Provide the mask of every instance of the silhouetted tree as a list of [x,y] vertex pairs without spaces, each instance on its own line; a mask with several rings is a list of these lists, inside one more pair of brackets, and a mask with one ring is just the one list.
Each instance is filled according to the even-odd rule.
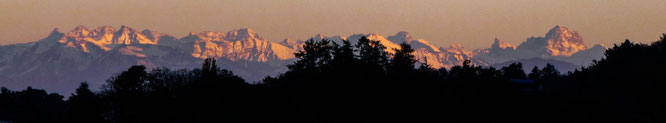
[[115,122],[148,122],[149,118],[142,116],[149,113],[148,106],[146,99],[147,85],[146,77],[147,73],[144,66],[139,65],[137,66],[131,66],[128,70],[123,72],[118,75],[111,78],[112,79],[107,80],[107,84],[103,91],[110,104],[111,111],[109,111]]
[[391,69],[391,72],[410,72],[410,70],[414,70],[415,64],[417,62],[414,55],[411,54],[415,51],[411,48],[412,47],[404,42],[400,44],[401,48],[399,49],[392,49],[396,52],[395,53],[389,64]]
[[506,78],[513,79],[525,79],[527,78],[524,71],[521,63],[513,63],[508,66],[504,67],[501,68],[502,75]]
[[386,47],[378,41],[369,40],[367,37],[361,37],[356,45],[359,51],[359,57],[361,62],[372,67],[379,68],[384,66],[387,65],[388,61],[388,53],[385,51]]
[[88,123],[103,122],[104,118],[103,117],[103,108],[102,103],[98,96],[90,90],[88,84],[84,81],[76,90],[75,94],[72,94],[67,101],[67,118],[69,122]]
[[536,81],[542,77],[541,73],[542,73],[537,66],[534,66],[532,70],[531,69],[531,73],[528,76],[529,79]]
[[44,90],[36,89],[31,88],[33,87],[29,87],[23,91],[13,92],[7,89],[6,88],[2,89],[2,94],[0,96],[2,104],[0,112],[7,115],[3,115],[0,120],[5,120],[15,122],[62,122],[64,119],[64,105],[63,96],[54,93],[48,94]]

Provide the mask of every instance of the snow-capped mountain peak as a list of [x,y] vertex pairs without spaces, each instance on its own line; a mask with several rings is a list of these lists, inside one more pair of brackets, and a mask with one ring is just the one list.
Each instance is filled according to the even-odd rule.
[[[79,26],[68,32],[60,32],[56,27],[47,37],[36,42],[0,46],[0,74],[15,77],[20,81],[33,82],[33,78],[48,76],[54,78],[68,87],[76,87],[77,82],[84,81],[95,82],[98,86],[111,74],[127,68],[132,65],[140,64],[152,67],[194,68],[199,66],[203,58],[218,58],[223,68],[232,70],[245,78],[254,78],[250,81],[256,81],[268,75],[275,75],[286,70],[285,64],[293,63],[294,53],[302,49],[304,40],[292,39],[288,38],[279,42],[272,42],[250,29],[238,29],[227,32],[220,32],[206,31],[193,33],[178,39],[166,34],[152,31],[147,29],[139,31],[126,26],[115,28],[108,26],[102,26],[91,30],[84,26]],[[361,37],[366,37],[371,40],[378,41],[386,47],[387,52],[394,53],[394,49],[400,49],[399,43],[408,43],[416,51],[412,54],[422,63],[426,62],[435,68],[445,67],[447,68],[462,64],[466,60],[471,60],[474,65],[484,66],[508,61],[535,58],[560,60],[579,65],[589,64],[591,60],[601,58],[606,48],[598,44],[587,50],[578,33],[565,27],[556,26],[547,33],[545,37],[533,37],[520,44],[517,48],[496,38],[490,48],[478,49],[473,52],[458,44],[453,44],[446,48],[436,47],[426,40],[415,38],[407,32],[403,31],[387,38],[376,33],[355,34],[347,37],[337,36],[328,37],[322,34],[318,34],[309,39],[317,40],[326,39],[341,44],[343,40],[348,40],[352,45],[356,45]],[[82,80],[81,76],[91,76]],[[257,64],[264,64],[268,66],[257,66]]]
[[83,38],[87,36],[89,36],[89,34],[90,30],[86,27],[82,25],[75,27],[72,31],[68,32],[67,35],[68,37]]
[[392,49],[400,49],[400,48],[399,44],[393,42],[387,39],[383,36],[379,34],[375,33],[370,33],[366,34],[356,34],[352,35],[347,38],[350,42],[352,44],[356,44],[360,38],[365,37],[370,40],[375,41],[377,41],[386,47],[386,51],[390,53],[392,53],[395,51]]
[[[281,44],[269,41],[250,29],[236,29],[238,30],[233,30],[226,33],[207,31],[195,34],[189,34],[191,35],[180,40],[187,40],[184,42],[191,42],[193,46],[192,56],[196,58],[226,58],[235,61],[243,60],[252,61],[265,62],[277,60],[283,60],[293,58],[294,50]],[[189,38],[193,36],[196,38]]]
[[528,38],[528,40],[520,44],[516,49],[520,56],[525,58],[536,57],[564,56],[570,56],[575,53],[583,50],[587,49],[584,42],[582,37],[576,31],[560,26],[555,26],[543,37],[534,37]]
[[576,31],[568,29],[568,28],[557,25],[546,34],[546,39],[548,43],[547,48],[549,53],[554,56],[571,56],[572,54],[577,52],[583,50],[587,49],[584,42],[582,37]]
[[140,32],[134,29],[123,25],[117,32],[115,32],[113,40],[113,44],[123,44],[127,45],[134,44],[153,44],[153,45],[157,44],[157,42],[149,39],[144,35]]

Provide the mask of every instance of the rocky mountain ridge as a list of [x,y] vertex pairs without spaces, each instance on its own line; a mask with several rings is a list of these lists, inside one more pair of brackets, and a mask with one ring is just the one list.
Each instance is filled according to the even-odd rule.
[[[150,68],[160,67],[179,68],[198,68],[203,58],[216,58],[222,68],[228,69],[249,81],[260,81],[264,76],[275,75],[286,71],[286,65],[295,61],[293,53],[302,50],[303,40],[287,39],[280,42],[270,41],[250,29],[237,29],[225,33],[208,31],[193,33],[181,38],[176,38],[166,34],[148,30],[139,31],[123,25],[118,29],[108,26],[97,27],[91,30],[84,26],[79,26],[71,31],[63,33],[56,28],[45,38],[35,42],[0,46],[0,86],[7,86],[11,88],[23,88],[29,85],[54,91],[65,94],[70,92],[79,82],[88,81],[94,88],[103,84],[105,79],[116,73],[136,64],[144,65]],[[371,40],[376,40],[386,46],[389,53],[393,53],[393,49],[399,49],[399,43],[409,43],[415,50],[414,54],[420,62],[429,64],[435,68],[448,68],[462,64],[464,60],[471,60],[473,64],[483,66],[495,66],[500,63],[532,58],[539,58],[545,60],[528,60],[532,62],[549,62],[549,59],[567,62],[580,66],[591,63],[592,59],[602,58],[605,47],[598,44],[588,50],[578,33],[565,27],[556,26],[543,37],[532,37],[516,47],[496,38],[490,48],[470,50],[458,44],[452,44],[446,48],[438,47],[423,39],[414,38],[407,32],[399,32],[394,35],[386,37],[376,33],[354,34],[346,37],[340,36],[326,36],[319,34],[312,37],[307,40],[320,40],[325,39],[340,43],[345,39],[354,44],[362,37],[366,37]]]

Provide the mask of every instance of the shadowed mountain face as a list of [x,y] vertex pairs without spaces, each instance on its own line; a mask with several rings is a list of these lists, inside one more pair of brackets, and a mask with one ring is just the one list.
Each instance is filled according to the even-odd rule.
[[[83,26],[79,26],[69,32],[63,33],[56,28],[45,38],[36,42],[0,46],[0,85],[15,89],[22,89],[30,85],[36,87],[54,91],[66,95],[70,93],[79,82],[88,81],[91,87],[96,88],[100,87],[108,77],[133,65],[144,65],[149,68],[166,67],[175,69],[184,68],[198,68],[204,58],[216,58],[222,68],[231,70],[236,74],[251,82],[260,80],[266,76],[279,74],[287,70],[286,65],[291,63],[295,60],[293,54],[302,49],[304,41],[295,39],[286,39],[279,43],[268,40],[250,29],[243,29],[233,30],[225,33],[206,31],[198,33],[192,33],[179,39],[169,35],[149,30],[138,31],[130,27],[122,26],[118,29],[108,26],[99,27],[91,30]],[[517,48],[496,38],[491,48],[483,49],[469,50],[458,44],[452,44],[446,48],[435,46],[423,39],[414,38],[407,32],[399,32],[394,35],[386,37],[376,33],[356,34],[347,37],[339,36],[326,36],[319,34],[307,40],[317,40],[327,39],[342,45],[342,40],[349,40],[354,46],[362,36],[371,40],[375,40],[387,47],[386,51],[393,54],[395,49],[399,49],[399,43],[405,43],[410,45],[415,49],[414,56],[420,62],[429,64],[435,68],[448,68],[458,65],[462,65],[465,60],[471,60],[473,65],[486,66],[491,66],[505,62],[533,58],[552,59],[572,63],[576,66],[587,65],[594,59],[601,58],[606,48],[599,45],[587,50],[580,35],[576,32],[565,27],[556,26],[547,33],[545,37],[531,37]]]
[[474,57],[480,60],[484,61],[488,63],[497,63],[505,61],[513,60],[518,59],[518,55],[516,52],[516,47],[515,47],[510,44],[504,42],[497,38],[496,38],[492,45],[491,44],[491,48],[483,49],[479,49],[475,50],[475,54],[476,54]]
[[575,31],[569,29],[565,27],[556,26],[552,29],[543,37],[532,37],[527,40],[519,45],[516,49],[518,52],[520,57],[524,58],[537,57],[562,56],[570,56],[575,53],[579,51],[587,49],[584,42],[582,37]]
[[[513,47],[509,44],[506,44],[496,39],[491,48],[475,50],[474,58],[481,60],[490,64],[500,64],[509,61],[521,61],[536,58],[556,60],[569,63],[574,65],[578,68],[585,65],[590,65],[592,61],[601,59],[606,48],[598,44],[593,47],[588,49],[583,40],[582,36],[575,31],[562,26],[556,26],[548,32],[544,37],[531,37],[517,47]],[[562,67],[561,71],[565,72],[573,69]]]

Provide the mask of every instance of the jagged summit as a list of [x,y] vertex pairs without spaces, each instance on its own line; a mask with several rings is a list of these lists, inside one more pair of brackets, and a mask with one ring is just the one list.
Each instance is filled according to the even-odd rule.
[[558,25],[553,28],[543,37],[534,37],[530,38],[526,41],[520,44],[516,49],[524,57],[532,57],[555,56],[570,56],[575,53],[579,51],[587,49],[584,42],[582,37],[575,31]]
[[75,27],[72,31],[68,32],[67,35],[69,37],[84,38],[86,36],[88,36],[89,32],[90,32],[88,28],[82,25],[78,25],[80,26]]
[[502,41],[498,38],[495,38],[493,44],[491,45],[491,49],[503,49],[510,48],[516,50],[514,49],[517,48],[512,45],[508,43],[506,43]]
[[[110,26],[102,26],[91,30],[87,27],[83,26],[78,26],[70,32],[64,33],[65,36],[58,37],[58,34],[63,34],[54,29],[51,38],[59,38],[59,43],[72,47],[79,47],[82,49],[88,49],[98,47],[107,51],[115,47],[125,45],[143,44],[160,45],[175,47],[185,51],[191,51],[193,56],[197,58],[203,58],[214,57],[219,58],[223,57],[235,60],[266,61],[273,59],[286,59],[293,58],[292,52],[301,50],[304,40],[297,40],[288,38],[279,42],[275,42],[269,41],[251,29],[245,28],[232,30],[227,32],[222,32],[206,31],[195,33],[189,33],[189,35],[180,39],[176,39],[166,34],[156,32],[146,29],[140,31],[123,25],[117,29]],[[466,57],[473,57],[479,55],[488,61],[502,61],[506,59],[557,56],[569,56],[587,48],[578,33],[565,27],[557,25],[553,28],[543,37],[535,37],[531,38],[517,47],[496,38],[490,48],[471,51],[458,44],[453,44],[447,48],[440,48],[423,39],[417,39],[406,31],[401,31],[387,38],[379,34],[375,33],[355,34],[347,37],[337,36],[328,37],[322,34],[317,34],[308,39],[318,40],[325,39],[341,44],[343,40],[349,40],[352,44],[356,44],[361,37],[366,37],[371,40],[376,40],[388,48],[385,50],[392,54],[393,49],[400,49],[399,43],[407,43],[417,50],[423,50],[416,53],[419,57],[423,56],[434,57],[440,53],[446,53],[462,55]],[[505,58],[499,60],[487,60],[489,59],[498,59],[491,56],[500,56]],[[444,55],[436,58],[443,59],[451,55]],[[162,37],[170,37],[164,41],[162,41]]]
[[258,40],[267,40],[262,36],[250,29],[245,28],[243,29],[237,29],[226,32],[205,31],[197,33],[191,32],[185,37],[184,38],[192,37],[193,36],[199,38],[200,40],[211,41],[221,42],[222,41],[232,41],[230,42],[237,41]]
[[369,33],[365,34],[354,34],[346,38],[349,40],[351,44],[356,44],[360,38],[365,37],[370,40],[377,41],[384,45],[389,53],[393,53],[394,52],[393,49],[400,49],[400,48],[399,44],[393,42],[387,39],[383,36],[379,34],[375,33]]
[[47,37],[47,38],[57,36],[62,36],[63,34],[64,33],[60,32],[59,28],[54,28],[49,34]]
[[294,49],[291,48],[282,44],[270,41],[250,29],[236,29],[226,33],[207,31],[196,33],[192,33],[187,37],[183,38],[184,42],[191,42],[192,47],[187,48],[193,48],[191,55],[194,57],[203,59],[208,58],[226,58],[232,61],[242,61],[240,60],[251,61],[266,62],[293,58]]
[[201,39],[199,40],[216,41],[225,41],[226,39],[226,33],[220,32],[206,31],[202,31],[204,32],[194,33],[192,32],[187,36],[183,38],[195,37]]
[[387,39],[392,41],[396,43],[411,43],[413,39],[409,32],[403,31],[402,31],[392,36],[389,36]]
[[49,33],[51,34],[56,33],[60,33],[59,28],[55,28]]
[[477,49],[473,51],[474,56],[473,57],[489,64],[494,64],[507,61],[513,60],[517,60],[517,55],[515,51],[516,49],[517,48],[512,45],[504,42],[498,38],[495,38],[490,48]]
[[141,32],[129,27],[123,25],[120,29],[116,30],[116,29],[110,26],[101,26],[96,28],[92,30],[85,26],[81,25],[76,27],[70,31],[65,33],[60,32],[58,28],[55,28],[49,35],[47,39],[41,41],[55,42],[66,45],[68,47],[74,47],[86,51],[91,48],[100,48],[103,50],[108,51],[120,45],[150,44],[157,45],[160,37],[166,35],[164,34],[147,30],[141,31]]
[[302,46],[304,43],[304,41],[300,40],[296,40],[289,38],[284,39],[282,42],[279,43],[281,44],[295,50],[295,51],[299,51],[302,50]]
[[415,49],[424,48],[432,52],[441,52],[441,50],[435,46],[431,44],[427,41],[423,39],[414,39],[409,32],[403,31],[401,31],[392,36],[389,36],[387,39],[397,44],[406,43],[410,45]]
[[232,30],[232,31],[227,32],[226,37],[227,40],[233,41],[240,40],[255,39],[255,38],[259,40],[264,40],[264,38],[252,30],[247,28],[243,28],[243,29]]
[[[146,29],[140,31],[126,26],[116,28],[109,26],[102,26],[95,28],[90,28],[83,26],[78,26],[72,30],[65,32],[56,28],[52,30],[48,37],[32,43],[0,46],[0,74],[16,77],[21,81],[34,82],[33,78],[48,77],[68,87],[73,87],[81,81],[97,82],[98,86],[113,73],[125,69],[130,66],[138,64],[154,67],[196,68],[200,66],[201,60],[205,58],[219,58],[221,67],[231,70],[245,78],[252,78],[251,81],[258,81],[268,75],[276,75],[287,70],[286,65],[293,62],[295,52],[301,50],[304,40],[286,38],[280,42],[272,42],[250,29],[238,29],[226,32],[219,32],[207,31],[190,33],[184,37],[178,38]],[[572,63],[576,65],[587,65],[594,59],[602,58],[606,48],[600,45],[596,45],[589,49],[585,49],[584,42],[578,33],[565,27],[556,26],[543,37],[533,37],[522,43],[514,50],[513,46],[497,38],[489,48],[478,49],[473,52],[458,44],[453,44],[447,48],[436,47],[425,40],[414,37],[404,30],[386,38],[378,33],[365,33],[351,35],[347,37],[337,36],[328,37],[321,34],[315,35],[310,39],[327,39],[340,44],[343,40],[348,40],[352,45],[356,45],[361,37],[366,37],[371,40],[376,40],[387,47],[386,51],[391,53],[400,48],[399,43],[408,43],[416,51],[412,54],[422,63],[426,62],[435,68],[449,68],[461,64],[466,60],[471,60],[472,64],[482,66],[516,60],[535,58],[560,60]],[[80,78],[83,76],[91,78],[76,80],[70,78]]]
[[113,40],[113,44],[123,44],[127,45],[134,44],[151,44],[156,45],[157,43],[156,41],[148,39],[147,37],[140,32],[134,29],[123,25],[119,30],[114,33]]
[[[100,38],[104,36],[112,36],[112,34],[115,32],[115,28],[114,28],[110,26],[103,26],[99,27],[93,30],[94,35],[98,36],[98,37],[95,38],[99,38]],[[103,36],[99,36],[100,35],[104,35]],[[98,40],[100,39],[96,39]]]

